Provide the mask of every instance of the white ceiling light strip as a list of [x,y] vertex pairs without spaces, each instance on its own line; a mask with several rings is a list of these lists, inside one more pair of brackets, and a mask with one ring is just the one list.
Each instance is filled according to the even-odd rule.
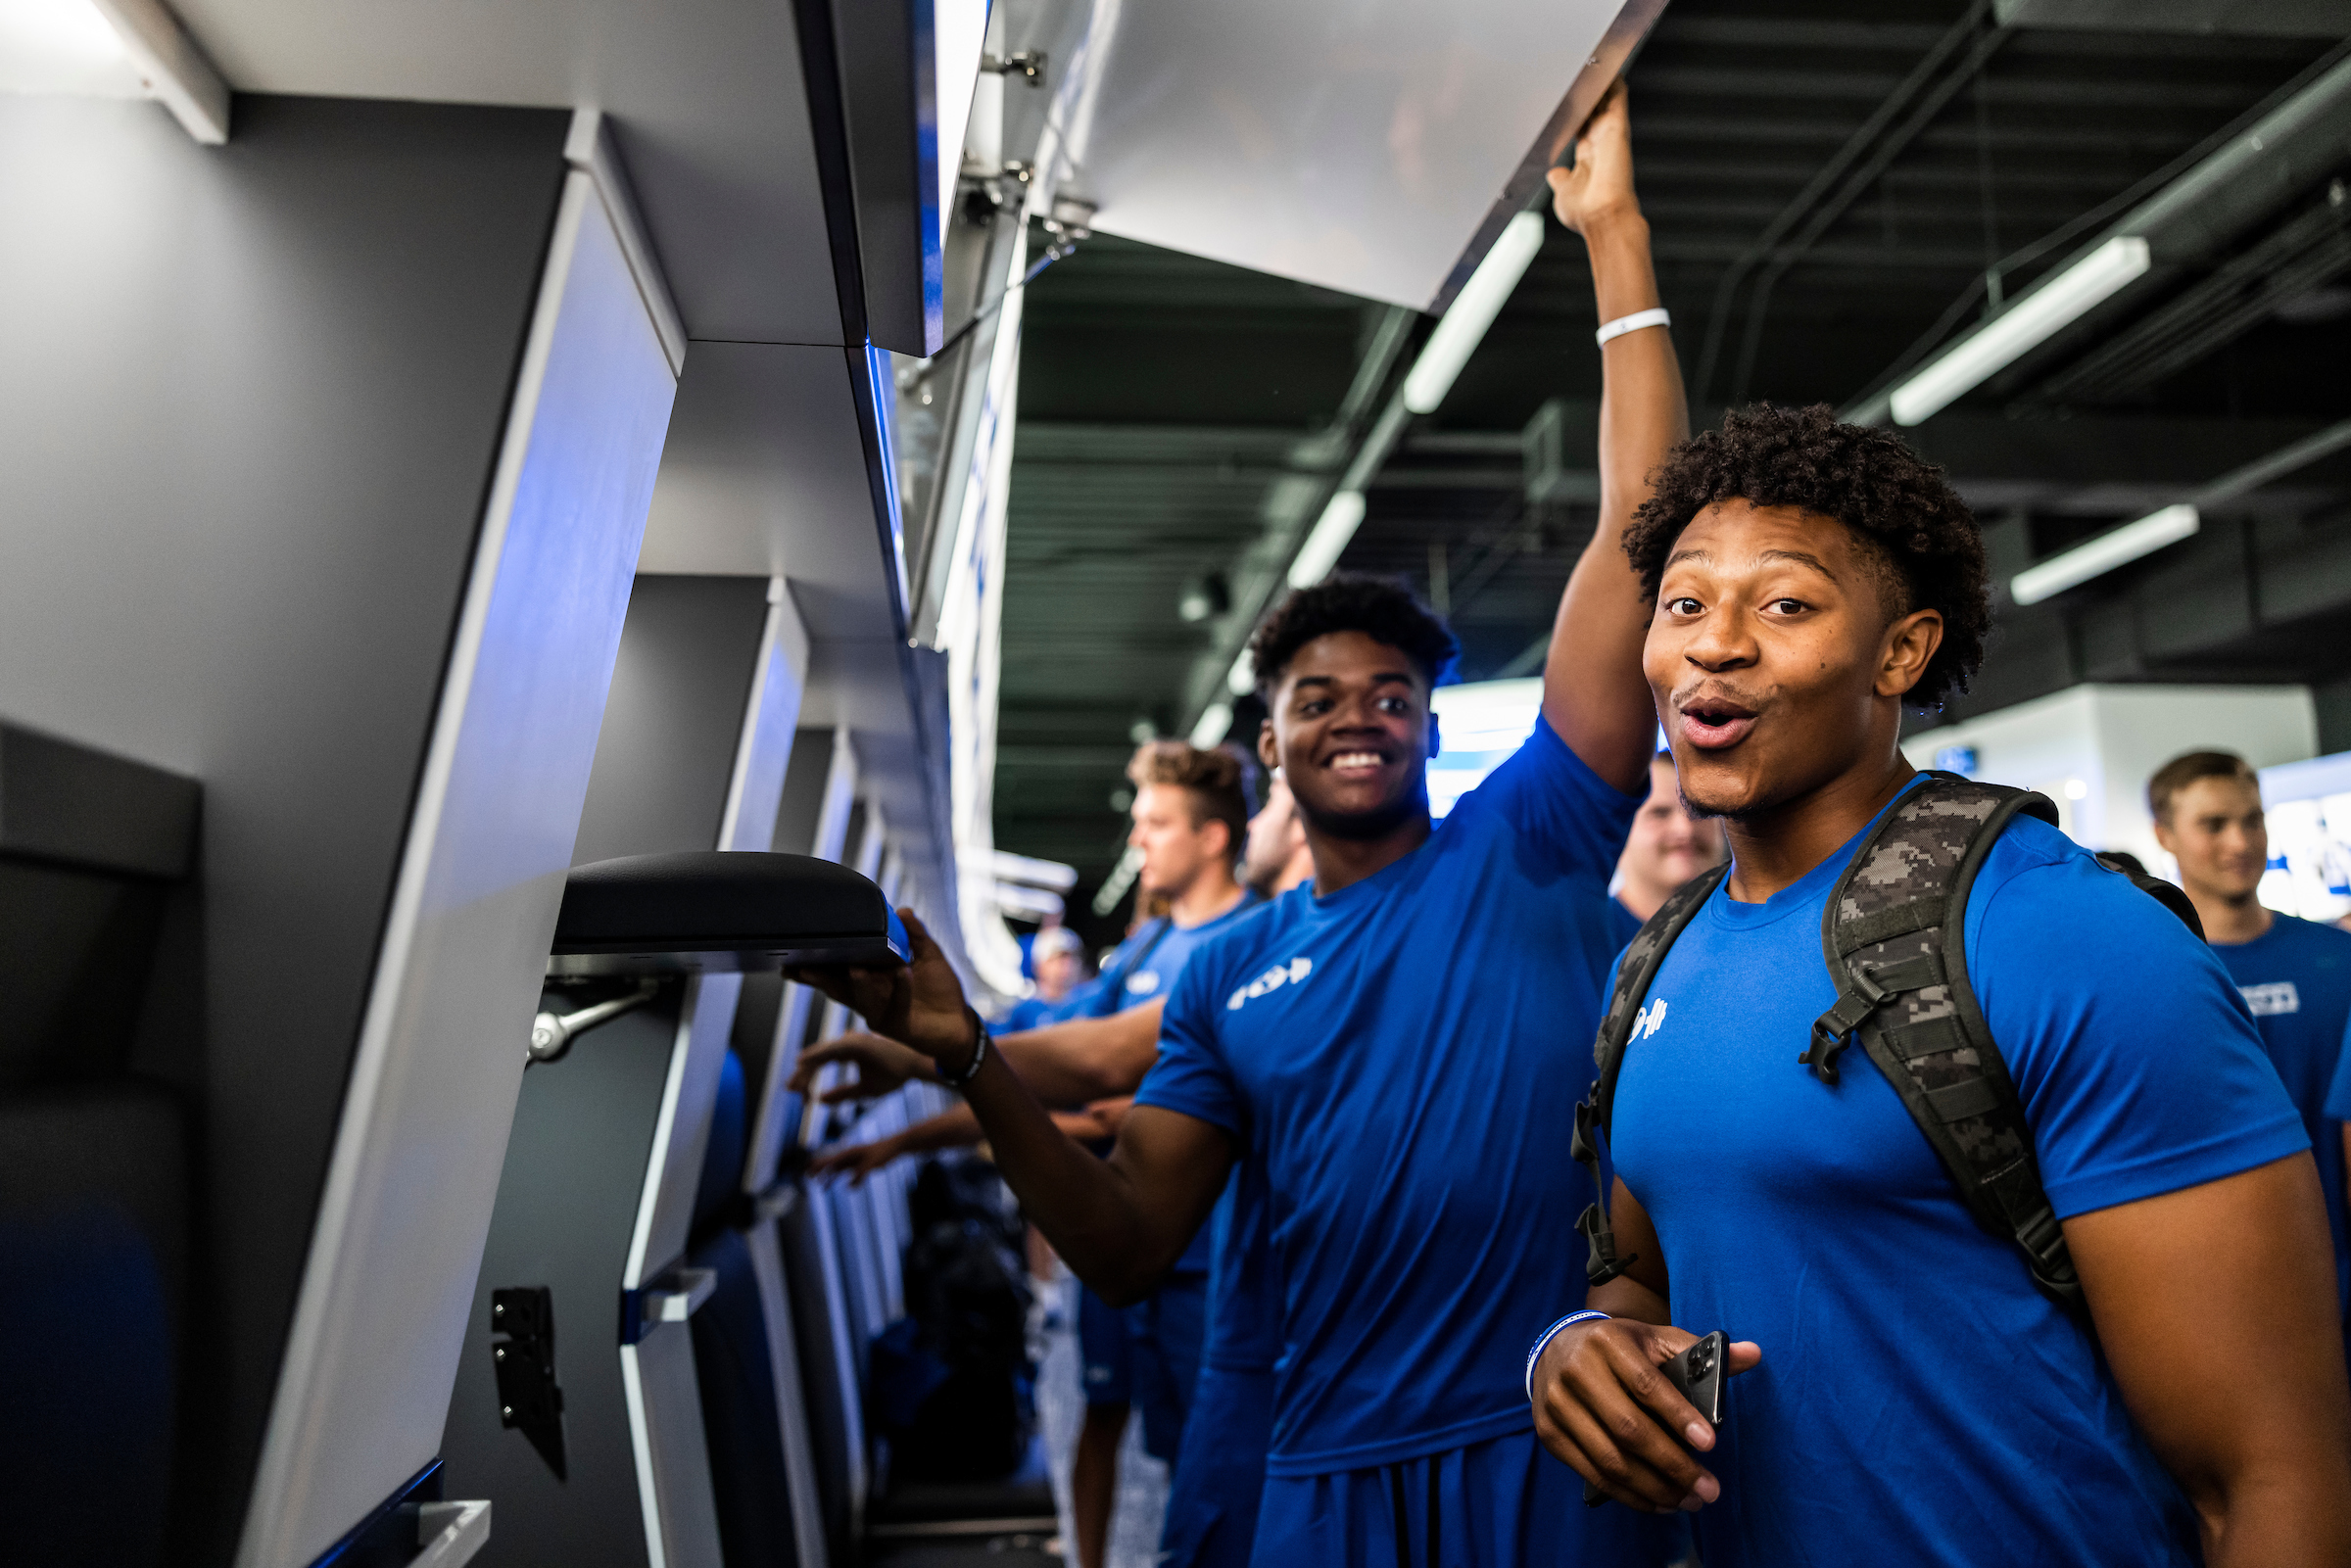
[[1416,415],[1432,412],[1442,404],[1455,380],[1542,246],[1544,219],[1538,212],[1528,211],[1511,218],[1447,310],[1403,383],[1404,405]]
[[2018,605],[2033,605],[2068,589],[2197,534],[2201,519],[2197,506],[2177,502],[2088,541],[2017,574],[2011,581],[2011,596]]
[[1359,491],[1343,490],[1332,496],[1293,561],[1286,578],[1292,588],[1307,588],[1323,580],[1357,531],[1367,509],[1365,496]]
[[1895,422],[1907,427],[1920,424],[2150,270],[2151,252],[2146,238],[2117,234],[2032,290],[1894,388],[1887,406]]

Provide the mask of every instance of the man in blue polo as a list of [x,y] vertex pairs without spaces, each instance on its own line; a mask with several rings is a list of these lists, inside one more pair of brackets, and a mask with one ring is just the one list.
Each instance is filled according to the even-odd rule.
[[1515,1232],[1588,1196],[1560,1134],[1591,1074],[1586,1051],[1622,919],[1607,887],[1647,779],[1655,722],[1637,665],[1647,611],[1616,544],[1654,466],[1686,429],[1686,411],[1630,177],[1629,137],[1619,89],[1580,138],[1574,172],[1555,171],[1556,210],[1590,249],[1603,339],[1602,516],[1562,598],[1546,670],[1543,713],[1524,748],[1431,829],[1424,769],[1438,742],[1428,694],[1449,673],[1456,647],[1445,627],[1393,585],[1345,577],[1295,593],[1259,629],[1250,646],[1269,716],[1257,745],[1288,782],[1314,856],[1315,879],[1198,950],[1177,980],[1164,1016],[1160,1057],[1107,1163],[1066,1140],[974,1025],[952,973],[915,921],[910,968],[809,975],[887,1034],[930,1055],[966,1095],[1025,1209],[1079,1275],[1113,1300],[1143,1296],[1172,1268],[1216,1204],[1236,1158],[1263,1169],[1283,1344],[1254,1563],[1637,1566],[1662,1560],[1655,1521],[1580,1507],[1573,1476],[1539,1452],[1520,1390],[1520,1335],[1551,1290],[1581,1295],[1577,1262]]

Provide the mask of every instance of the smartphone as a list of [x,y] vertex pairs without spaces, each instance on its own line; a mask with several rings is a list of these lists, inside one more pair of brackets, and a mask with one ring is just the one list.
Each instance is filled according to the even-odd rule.
[[[1710,1425],[1721,1425],[1727,1377],[1727,1333],[1719,1330],[1703,1337],[1661,1365],[1662,1372]],[[1584,1483],[1583,1500],[1594,1507],[1608,1499],[1607,1494],[1592,1482]]]

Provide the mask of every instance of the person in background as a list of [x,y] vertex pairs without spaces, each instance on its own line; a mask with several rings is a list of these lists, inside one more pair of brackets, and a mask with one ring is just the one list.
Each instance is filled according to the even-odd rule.
[[1313,878],[1312,853],[1290,790],[1279,769],[1274,769],[1265,804],[1249,822],[1240,879],[1261,896],[1271,899]]
[[2351,932],[2270,911],[2255,896],[2270,855],[2258,777],[2243,758],[2227,751],[2197,749],[2172,759],[2148,779],[2147,799],[2159,844],[2177,861],[2181,885],[2196,908],[2208,941],[2245,1000],[2272,1062],[2301,1114],[2323,1175],[2333,1246],[2339,1308],[2351,1301],[2351,1240],[2346,1236],[2345,1147],[2339,1113],[2330,1115],[2327,1106],[2342,1056],[2347,1018],[2351,1020]]
[[1718,820],[1694,814],[1681,797],[1671,751],[1661,751],[1652,760],[1650,795],[1638,812],[1616,870],[1614,897],[1633,918],[1625,938],[1686,881],[1720,863],[1725,854],[1723,830]]
[[1086,978],[1083,941],[1068,927],[1055,925],[1042,927],[1033,937],[1030,952],[1035,993],[1011,1007],[997,1025],[1009,1032],[1028,1030],[1066,1017],[1073,995]]

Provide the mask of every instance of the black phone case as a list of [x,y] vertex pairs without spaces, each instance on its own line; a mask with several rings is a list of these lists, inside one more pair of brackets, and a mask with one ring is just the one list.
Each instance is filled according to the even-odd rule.
[[[1660,1370],[1711,1425],[1719,1426],[1722,1420],[1727,1373],[1727,1333],[1718,1330],[1697,1341],[1660,1366]],[[1607,1494],[1592,1482],[1585,1481],[1583,1498],[1587,1505],[1597,1506],[1607,1499]]]

